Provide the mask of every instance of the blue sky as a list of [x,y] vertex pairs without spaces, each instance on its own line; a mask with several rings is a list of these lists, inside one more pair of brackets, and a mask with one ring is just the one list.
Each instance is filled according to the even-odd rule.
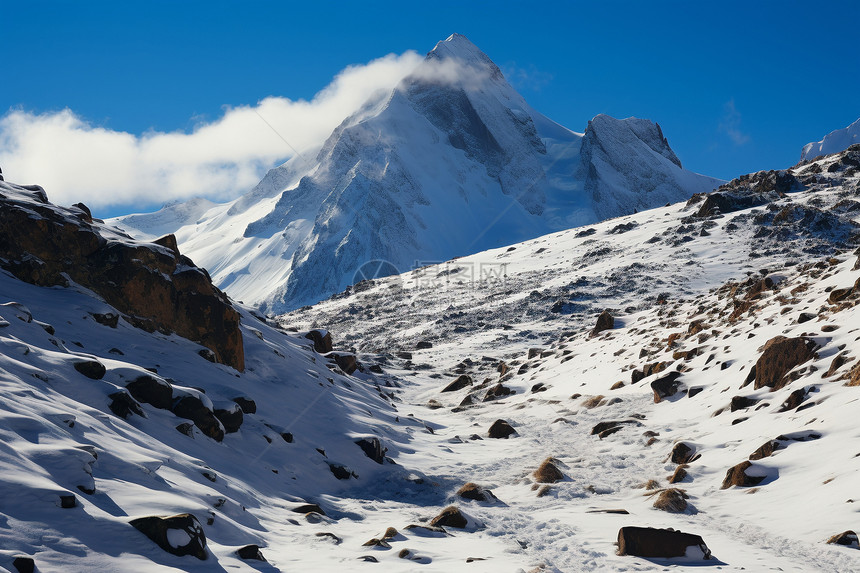
[[[860,2],[722,2],[437,2],[328,2],[295,4],[283,2],[1,2],[0,70],[0,130],[67,108],[84,129],[128,133],[131,139],[156,132],[189,132],[206,123],[218,121],[229,107],[254,106],[267,96],[309,100],[346,67],[413,50],[422,55],[454,31],[465,34],[500,66],[533,107],[572,130],[582,131],[590,118],[601,112],[617,117],[638,116],[658,121],[686,168],[726,179],[755,170],[788,167],[797,161],[802,145],[860,118],[860,61],[856,39]],[[0,132],[0,165],[12,181],[16,173],[39,182],[39,169],[50,182],[54,160],[67,155],[60,145],[44,159],[15,162],[10,135]],[[105,216],[156,205],[166,196],[159,194],[149,201],[138,192],[117,203],[106,200],[94,210]],[[284,158],[266,156],[253,166],[258,171]],[[245,174],[233,190],[220,192],[233,193],[257,175]],[[52,183],[59,190],[69,176]],[[86,168],[88,178],[99,168]]]

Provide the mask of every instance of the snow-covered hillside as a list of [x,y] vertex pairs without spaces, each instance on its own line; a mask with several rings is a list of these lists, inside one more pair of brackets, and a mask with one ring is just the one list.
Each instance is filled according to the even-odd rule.
[[123,217],[115,223],[144,238],[174,231],[184,252],[209,270],[216,284],[232,296],[270,312],[288,310],[317,301],[354,283],[363,264],[379,259],[402,271],[603,219],[686,199],[695,193],[712,190],[719,181],[684,170],[658,125],[643,119],[618,120],[601,114],[589,122],[584,134],[572,132],[538,113],[508,84],[498,67],[465,37],[456,34],[436,45],[418,68],[389,93],[379,93],[334,130],[311,163],[299,157],[270,172],[251,193],[231,203],[200,210],[200,204],[169,206],[154,214]]
[[803,147],[801,155],[801,160],[810,160],[818,156],[836,153],[848,148],[849,146],[860,143],[860,119],[859,119],[847,127],[833,131],[824,137],[821,141],[808,143]]
[[[364,362],[374,361],[408,381],[400,395],[416,414],[437,423],[438,451],[419,449],[398,462],[435,471],[457,483],[471,481],[493,490],[500,503],[458,502],[485,526],[473,536],[476,551],[483,539],[514,539],[534,565],[549,571],[664,570],[711,564],[731,570],[860,571],[856,538],[857,514],[860,461],[856,420],[860,412],[860,248],[860,146],[783,172],[763,172],[740,178],[708,196],[428,267],[402,276],[361,283],[323,303],[285,315],[279,321],[306,329],[319,322],[360,350]],[[717,561],[642,559],[615,555],[619,527],[670,527],[702,536]],[[501,418],[516,432],[506,440],[488,439],[487,430]],[[533,474],[547,457],[560,474],[559,482]]]
[[[224,300],[167,236],[154,243],[136,241],[90,217],[84,205],[66,209],[49,204],[41,188],[0,183],[0,294],[0,568],[10,571],[166,571],[259,570],[514,571],[700,570],[704,564],[732,570],[857,571],[858,417],[860,413],[860,252],[860,146],[786,171],[752,173],[689,201],[547,236],[393,277],[360,283],[318,305],[283,316],[275,324]],[[208,289],[240,336],[242,361],[217,363],[222,342],[178,336],[165,321],[156,329],[130,302],[162,306],[156,285],[173,284],[180,302],[189,287],[200,297]],[[707,561],[697,539],[680,536],[680,545],[641,540],[633,527],[675,528],[701,537],[714,558]],[[111,306],[101,297],[124,284],[128,297]]]

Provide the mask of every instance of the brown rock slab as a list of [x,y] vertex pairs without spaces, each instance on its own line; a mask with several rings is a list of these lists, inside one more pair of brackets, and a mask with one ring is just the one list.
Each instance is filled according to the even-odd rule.
[[688,547],[696,547],[701,550],[705,559],[710,559],[711,553],[701,536],[668,529],[661,529],[646,527],[622,527],[618,534],[618,554],[654,558],[663,558],[682,557],[686,555]]

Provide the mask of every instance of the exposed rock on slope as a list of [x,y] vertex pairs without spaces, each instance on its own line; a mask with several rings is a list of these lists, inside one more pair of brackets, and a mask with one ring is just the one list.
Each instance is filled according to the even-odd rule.
[[244,352],[238,314],[224,294],[211,283],[208,273],[180,254],[173,236],[169,235],[150,243],[138,242],[92,218],[87,208],[80,204],[69,209],[49,204],[45,192],[37,186],[22,187],[3,182],[0,189],[0,265],[20,279],[39,286],[67,286],[72,281],[95,292],[109,304],[124,314],[124,318],[136,326],[149,331],[173,332],[203,345],[212,351],[216,360],[242,371],[244,367]]

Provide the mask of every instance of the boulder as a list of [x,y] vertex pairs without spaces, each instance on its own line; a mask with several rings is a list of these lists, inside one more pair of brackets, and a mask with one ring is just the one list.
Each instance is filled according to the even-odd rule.
[[237,397],[232,399],[234,403],[238,404],[244,414],[255,414],[257,410],[256,402],[250,398],[244,397]]
[[[33,573],[36,571],[35,566],[35,561],[31,557],[21,556],[17,556],[12,560],[12,565],[18,573]],[[2,177],[0,175],[0,181],[2,181]]]
[[769,457],[776,451],[785,447],[777,440],[770,440],[757,449],[749,456],[748,460],[757,460]]
[[700,456],[696,454],[694,448],[683,442],[678,442],[673,448],[671,455],[671,462],[677,464],[687,464],[699,458]]
[[180,398],[176,400],[172,408],[172,412],[179,417],[191,420],[203,433],[219,442],[223,440],[224,434],[224,429],[221,423],[210,409],[206,407],[200,399],[194,396],[189,395]]
[[512,435],[516,434],[516,430],[506,421],[498,418],[491,426],[488,431],[488,436],[491,438],[507,438]]
[[500,383],[498,383],[487,390],[482,402],[487,402],[499,399],[515,393],[516,392],[507,387]]
[[205,534],[203,528],[195,516],[186,513],[167,517],[161,516],[154,516],[144,517],[132,520],[130,524],[148,537],[164,550],[178,556],[192,555],[203,561],[207,558]]
[[711,553],[701,536],[685,533],[671,529],[661,529],[646,527],[635,527],[627,526],[620,529],[618,535],[618,554],[652,558],[663,558],[682,557],[686,556],[688,547],[694,547],[702,551],[702,559],[710,559]]
[[366,456],[378,464],[383,464],[385,459],[387,448],[383,448],[378,437],[371,437],[369,438],[362,438],[354,442],[362,449],[362,450]]
[[88,378],[95,380],[100,380],[106,375],[106,367],[98,361],[94,360],[77,360],[73,362],[74,369]]
[[231,407],[225,408],[218,408],[214,409],[213,414],[221,423],[224,428],[225,433],[233,433],[238,432],[244,420],[243,412],[239,405],[234,403]]
[[146,417],[139,403],[130,395],[125,391],[118,391],[107,396],[111,400],[108,406],[111,411],[120,418],[127,419],[132,413],[142,417]]
[[472,482],[468,482],[457,491],[456,495],[462,498],[471,500],[489,502],[498,501],[495,495],[491,491],[480,486]]
[[300,506],[294,508],[290,511],[301,514],[316,513],[325,517],[326,513],[318,504],[312,503],[309,504],[304,504]]
[[689,466],[684,464],[677,466],[677,467],[672,475],[668,479],[669,483],[672,484],[679,483],[685,480],[688,474],[686,470]]
[[598,317],[595,327],[591,330],[590,336],[595,336],[604,331],[607,330],[613,329],[615,322],[613,317],[608,310],[604,310]]
[[533,473],[533,475],[538,483],[555,483],[564,480],[564,475],[556,465],[557,461],[551,457],[547,457]]
[[471,377],[467,375],[463,374],[447,385],[440,392],[451,392],[460,390],[467,387],[472,386],[473,382]]
[[333,350],[333,345],[331,336],[328,331],[320,330],[312,330],[305,335],[305,338],[313,341],[315,352],[322,354],[327,354]]
[[333,360],[341,370],[347,374],[353,374],[358,367],[357,359],[354,354],[342,352],[331,352],[326,355],[326,357]]
[[646,364],[645,364],[641,370],[634,369],[631,374],[631,383],[635,384],[647,377],[662,372],[669,365],[665,362],[655,362]]
[[462,529],[466,528],[468,524],[468,520],[456,506],[449,506],[431,520],[430,525],[436,527],[452,527]]
[[259,561],[266,562],[266,560],[263,555],[261,551],[259,546],[255,544],[249,544],[238,549],[236,553],[241,559],[246,560],[255,560]]
[[739,410],[748,408],[756,404],[758,401],[757,399],[743,396],[734,396],[731,400],[730,409],[731,413]]
[[779,408],[778,412],[786,412],[798,408],[805,400],[808,394],[809,390],[805,388],[800,388],[791,392],[789,396]]
[[125,386],[129,392],[138,402],[151,404],[153,406],[160,409],[171,409],[173,402],[173,393],[171,385],[167,382],[148,375],[142,375]]
[[672,396],[680,390],[682,384],[677,380],[681,377],[681,372],[673,371],[651,382],[651,386],[653,393],[655,403],[659,403],[664,399]]
[[801,337],[789,338],[778,336],[769,340],[765,345],[762,353],[755,365],[755,371],[754,388],[770,387],[774,391],[782,388],[790,381],[786,375],[794,368],[815,357],[816,344],[811,340]]
[[754,466],[750,461],[745,461],[727,470],[721,489],[727,489],[733,486],[749,487],[757,485],[765,479],[765,476],[748,475],[746,471]]

